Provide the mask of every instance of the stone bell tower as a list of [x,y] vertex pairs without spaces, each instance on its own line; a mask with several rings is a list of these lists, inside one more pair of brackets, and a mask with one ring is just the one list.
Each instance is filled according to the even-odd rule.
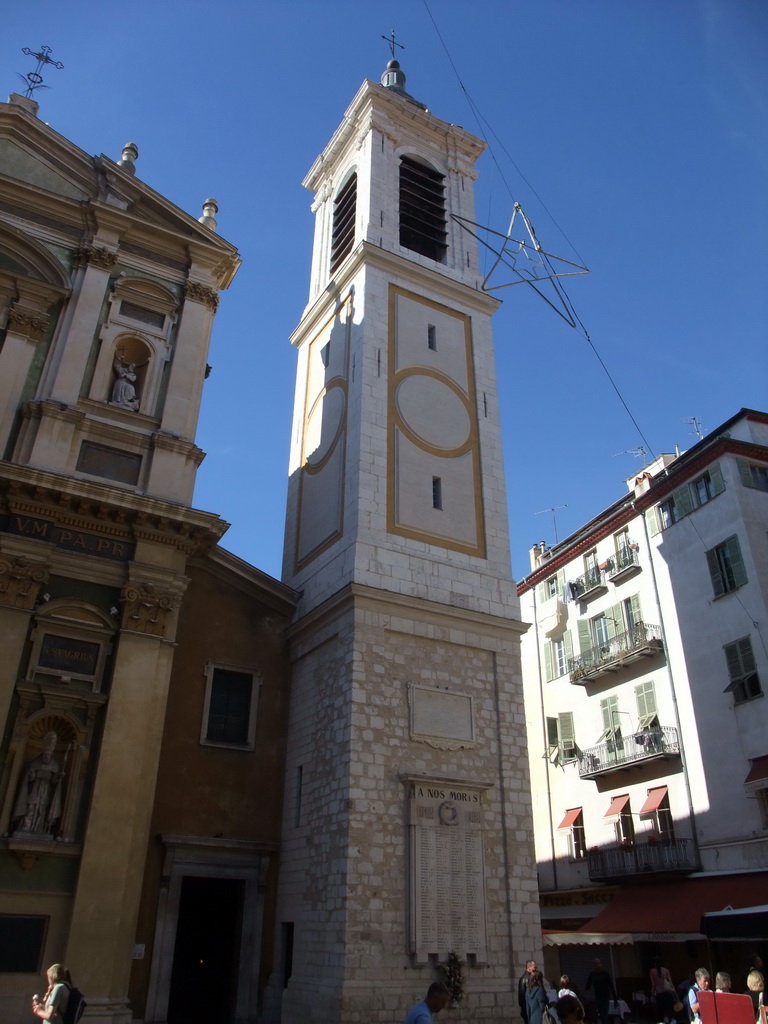
[[272,982],[272,1015],[281,999],[282,1021],[396,1021],[440,974],[436,966],[454,953],[464,962],[465,996],[452,1019],[497,1020],[511,1017],[517,965],[541,945],[518,651],[522,625],[511,572],[491,317],[498,304],[481,290],[476,243],[452,217],[474,218],[474,166],[485,145],[461,128],[438,119],[405,91],[405,76],[393,59],[379,84],[365,80],[336,132],[303,183],[314,192],[315,235],[309,303],[293,338],[298,357],[283,579],[302,594],[291,635],[293,682],[277,928],[282,957]]

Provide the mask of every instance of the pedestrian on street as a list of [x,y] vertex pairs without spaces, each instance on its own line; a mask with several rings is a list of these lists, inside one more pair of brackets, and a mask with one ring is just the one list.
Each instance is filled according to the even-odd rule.
[[688,996],[688,1002],[691,1014],[691,1020],[697,1024],[701,1024],[700,1010],[699,1005],[698,995],[700,991],[708,991],[710,984],[710,975],[707,969],[702,967],[696,970],[694,985],[689,989]]
[[430,985],[425,999],[413,1006],[404,1019],[403,1024],[432,1024],[434,1016],[446,1007],[450,999],[450,990],[443,982],[435,982]]
[[611,999],[617,1000],[617,996],[614,982],[609,972],[605,970],[600,959],[596,958],[593,962],[593,968],[587,978],[585,988],[586,992],[593,990],[600,1024],[609,1024],[609,1006]]
[[529,1024],[527,1015],[526,1000],[526,993],[531,972],[537,969],[537,962],[533,959],[526,960],[525,970],[518,981],[518,1002],[522,1019],[524,1024]]
[[548,996],[542,972],[537,969],[530,972],[526,993],[527,1024],[542,1024],[544,1011],[548,1006]]

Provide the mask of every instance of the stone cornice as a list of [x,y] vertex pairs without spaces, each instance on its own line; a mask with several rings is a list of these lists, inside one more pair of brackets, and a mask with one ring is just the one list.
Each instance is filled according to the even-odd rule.
[[204,557],[195,559],[191,566],[210,574],[229,586],[233,586],[254,599],[264,603],[276,613],[291,618],[299,599],[298,593],[288,586],[218,545],[207,552]]
[[299,345],[306,335],[313,336],[317,329],[328,319],[330,312],[346,302],[350,287],[356,275],[366,266],[372,266],[390,276],[393,283],[400,285],[403,289],[419,293],[419,287],[431,298],[469,311],[492,316],[502,304],[500,300],[489,294],[450,277],[449,273],[423,266],[363,240],[339,269],[332,290],[325,288],[305,311],[301,321],[290,337],[292,344]]
[[50,323],[50,317],[34,308],[26,306],[16,301],[9,311],[7,324],[9,331],[15,334],[26,337],[30,340],[36,342],[42,339]]
[[217,543],[228,527],[227,523],[216,515],[99,483],[79,481],[47,472],[0,461],[0,511],[21,514],[54,522],[58,525],[127,541],[142,539],[173,546],[189,554],[204,552]]
[[[309,630],[314,631],[326,627],[336,619],[352,610],[369,610],[379,614],[422,623],[449,630],[461,630],[492,641],[493,647],[522,635],[529,629],[530,624],[515,620],[370,587],[366,585],[352,583],[346,586],[317,607],[301,617],[289,628],[288,637],[292,640],[298,639]],[[448,636],[445,642],[452,642]]]

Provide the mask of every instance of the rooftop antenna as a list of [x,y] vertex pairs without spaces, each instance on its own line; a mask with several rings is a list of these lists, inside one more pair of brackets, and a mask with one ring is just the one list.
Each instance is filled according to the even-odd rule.
[[554,538],[555,544],[558,542],[555,511],[569,507],[565,504],[560,506],[547,508],[548,509],[541,510],[535,513],[536,515],[543,514],[547,512],[552,512]]
[[642,446],[638,446],[638,447],[622,451],[614,454],[612,457],[616,457],[629,454],[634,456],[643,460],[647,459],[647,454],[646,449]]
[[[483,280],[482,287],[484,291],[491,292],[520,283],[527,283],[557,313],[572,327],[577,326],[577,317],[570,301],[562,288],[557,282],[557,278],[590,273],[586,267],[546,252],[541,245],[529,220],[519,203],[515,202],[506,235],[452,213],[452,219],[495,255],[496,259]],[[500,265],[504,266],[514,275],[512,280],[500,279],[496,272]],[[543,288],[548,281],[551,285],[548,297]],[[499,283],[491,285],[490,280],[494,273]],[[519,218],[521,223],[515,229],[515,221]]]
[[57,69],[63,69],[64,65],[58,61],[54,61],[50,56],[52,51],[51,47],[44,45],[36,52],[27,47],[23,48],[21,52],[27,55],[35,57],[38,62],[34,71],[30,72],[26,75],[17,75],[27,85],[26,97],[31,98],[34,91],[38,89],[50,88],[43,83],[43,78],[41,74],[42,68],[46,65],[50,65]]
[[703,435],[701,422],[695,416],[684,419],[683,421],[689,424],[693,427],[693,431],[699,440],[703,439]]
[[405,48],[403,44],[396,42],[394,29],[392,29],[391,36],[382,35],[381,38],[385,40],[389,44],[391,52],[391,59],[395,60],[395,46],[403,49]]

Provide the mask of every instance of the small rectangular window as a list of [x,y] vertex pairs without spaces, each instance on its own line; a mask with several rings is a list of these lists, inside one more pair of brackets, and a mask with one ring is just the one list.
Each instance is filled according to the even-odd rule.
[[587,851],[583,813],[582,811],[573,823],[569,836],[569,852],[572,859],[585,859]]
[[206,667],[207,685],[204,712],[204,721],[201,739],[203,743],[246,748],[253,748],[255,730],[256,708],[255,677],[253,673],[210,664]]
[[744,486],[764,491],[768,491],[768,467],[762,465],[754,464],[739,458],[738,463],[741,479]]
[[432,477],[432,498],[433,508],[441,511],[443,507],[442,498],[442,482],[440,477]]
[[724,646],[724,650],[730,681],[724,692],[733,692],[734,703],[738,704],[753,699],[762,695],[760,683],[750,637],[746,636],[734,642]]
[[746,571],[742,559],[738,537],[734,535],[726,539],[723,543],[708,551],[706,555],[715,598],[730,592],[747,583]]
[[0,914],[0,974],[39,974],[42,967],[42,960],[50,917],[39,915],[26,915]]
[[679,517],[674,496],[670,496],[666,501],[659,505],[659,509],[661,528],[666,529],[678,521]]
[[435,351],[437,346],[436,343],[436,328],[433,324],[429,324],[427,330],[428,349]]

